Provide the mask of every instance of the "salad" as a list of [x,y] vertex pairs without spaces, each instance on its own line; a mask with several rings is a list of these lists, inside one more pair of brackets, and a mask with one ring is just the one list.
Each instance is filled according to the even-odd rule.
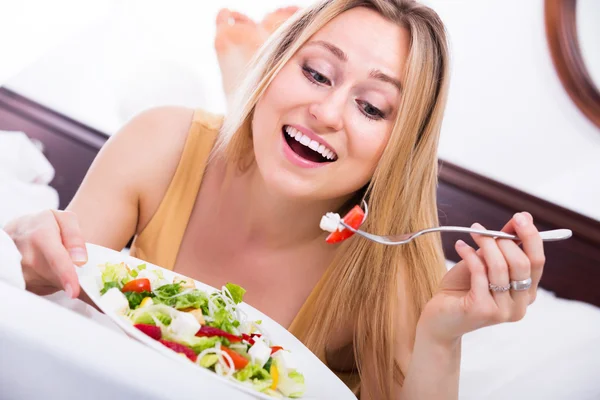
[[249,321],[245,313],[238,306],[242,301],[246,289],[231,283],[226,284],[221,290],[210,293],[197,289],[193,280],[182,276],[175,277],[172,283],[167,281],[160,270],[147,269],[145,263],[132,268],[124,263],[107,263],[101,266],[100,299],[103,306],[129,320],[135,328],[194,363],[219,375],[274,397],[281,398],[285,396],[293,398],[301,397],[305,391],[304,376],[298,371],[290,351],[274,345],[260,328],[261,321]]

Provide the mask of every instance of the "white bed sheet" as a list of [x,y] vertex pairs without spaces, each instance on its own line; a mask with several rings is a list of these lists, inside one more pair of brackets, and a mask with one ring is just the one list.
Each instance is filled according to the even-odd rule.
[[[585,303],[557,298],[554,294],[543,289],[539,289],[536,302],[530,306],[526,318],[516,323],[504,324],[486,328],[464,335],[460,382],[460,400],[496,399],[501,400],[563,399],[596,400],[600,398],[600,308]],[[66,298],[63,293],[58,293],[47,298],[110,328],[119,331],[109,319],[84,303]]]
[[482,399],[497,400],[516,399],[562,399],[595,400],[600,398],[600,308],[584,303],[557,298],[553,293],[539,288],[537,299],[530,307],[524,319],[516,323],[498,325],[473,332],[464,336],[460,383],[460,399],[469,400]]

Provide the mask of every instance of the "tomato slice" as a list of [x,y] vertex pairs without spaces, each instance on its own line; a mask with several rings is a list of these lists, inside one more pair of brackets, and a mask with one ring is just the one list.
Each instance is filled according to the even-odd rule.
[[[353,228],[358,229],[362,223],[364,219],[364,212],[360,206],[357,205],[349,211],[343,218],[342,220],[347,224]],[[352,236],[354,233],[347,229],[343,229],[345,230],[332,232],[326,239],[326,242],[331,244],[340,242]]]
[[278,351],[284,349],[280,346],[272,346],[271,349],[271,355]]
[[[228,354],[231,358],[234,364],[234,369],[236,370],[243,369],[249,362],[247,359],[238,353],[224,346],[221,346],[221,350]],[[226,357],[225,359],[228,364],[229,362]]]
[[123,292],[136,292],[140,293],[146,291],[151,293],[151,285],[149,279],[145,278],[139,278],[141,279],[136,279],[129,282],[125,284],[121,290]]

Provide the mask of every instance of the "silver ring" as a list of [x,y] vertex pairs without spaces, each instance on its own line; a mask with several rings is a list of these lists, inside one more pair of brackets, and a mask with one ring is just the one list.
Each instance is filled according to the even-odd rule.
[[527,290],[531,287],[532,283],[532,281],[531,277],[525,280],[517,281],[511,281],[510,284],[510,288],[515,291],[523,291]]
[[493,292],[505,292],[511,289],[511,285],[509,284],[505,286],[501,286],[490,283],[489,284],[489,289]]

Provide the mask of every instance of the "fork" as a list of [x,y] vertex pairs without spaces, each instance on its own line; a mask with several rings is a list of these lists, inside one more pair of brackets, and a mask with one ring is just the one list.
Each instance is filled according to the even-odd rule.
[[[348,225],[342,220],[338,221],[347,229],[356,234],[378,243],[388,245],[400,245],[408,243],[420,236],[428,233],[439,232],[450,232],[473,233],[496,238],[516,240],[520,240],[518,236],[504,232],[492,230],[485,230],[465,227],[449,226],[444,226],[425,229],[416,232],[398,235],[377,235],[366,232]],[[568,229],[555,229],[557,230],[541,231],[540,235],[543,241],[556,241],[568,239],[572,236],[572,231]],[[361,224],[365,221],[368,215],[368,208],[367,204],[363,199],[363,204],[365,211],[365,215]]]

